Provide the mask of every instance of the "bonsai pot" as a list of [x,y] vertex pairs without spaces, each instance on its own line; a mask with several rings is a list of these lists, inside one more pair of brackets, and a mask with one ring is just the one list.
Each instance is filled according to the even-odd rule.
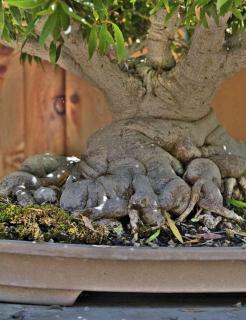
[[74,245],[1,240],[0,245],[0,301],[7,302],[38,304],[47,304],[72,305],[82,291],[138,292],[171,293],[232,292],[246,292],[246,255],[243,248],[159,248],[155,249],[147,247],[121,247],[86,245]]

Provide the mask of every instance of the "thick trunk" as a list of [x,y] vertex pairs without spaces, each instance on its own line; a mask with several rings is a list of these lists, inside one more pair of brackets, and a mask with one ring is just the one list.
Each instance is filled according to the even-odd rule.
[[[233,213],[223,207],[222,189],[228,198],[232,195],[233,190],[223,189],[231,178],[239,180],[233,187],[240,187],[245,194],[245,189],[243,183],[246,172],[246,148],[245,144],[230,138],[218,124],[212,111],[207,116],[197,121],[189,121],[165,120],[152,117],[139,117],[115,122],[106,128],[93,135],[89,141],[87,153],[78,165],[78,170],[81,175],[78,179],[85,178],[84,185],[91,183],[95,186],[86,190],[87,194],[82,205],[70,201],[76,185],[67,185],[61,197],[61,206],[73,211],[82,209],[89,210],[92,217],[98,218],[126,216],[133,210],[137,210],[142,219],[145,223],[153,225],[158,224],[163,220],[161,210],[171,211],[175,215],[181,215],[181,220],[193,209],[196,203],[202,208],[228,217],[239,218]],[[103,193],[106,197],[106,202],[101,201]],[[94,196],[97,189],[100,196]]]
[[[20,172],[6,178],[0,187],[0,193],[7,195],[16,195],[20,202],[25,204],[42,199],[42,187],[58,186],[61,190],[60,205],[71,212],[81,211],[95,220],[107,218],[113,218],[120,219],[127,216],[131,217],[137,215],[143,223],[152,226],[159,226],[164,222],[163,210],[169,211],[180,221],[184,220],[196,205],[204,210],[209,211],[228,218],[240,221],[240,217],[233,212],[224,207],[224,200],[231,197],[233,193],[238,197],[246,195],[246,145],[233,139],[218,125],[212,109],[207,115],[196,121],[169,120],[151,116],[141,116],[123,120],[115,121],[109,126],[100,130],[90,138],[86,154],[76,163],[70,163],[70,158],[55,158],[55,163],[52,155],[31,159],[24,163]],[[51,191],[45,200],[55,196]]]

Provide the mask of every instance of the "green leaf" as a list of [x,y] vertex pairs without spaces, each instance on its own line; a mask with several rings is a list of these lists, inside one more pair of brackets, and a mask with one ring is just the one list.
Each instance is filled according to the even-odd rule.
[[62,9],[60,6],[58,9],[58,15],[60,20],[60,24],[62,28],[64,31],[68,30],[68,29],[70,25],[70,18],[68,14],[63,10]]
[[38,17],[36,18],[29,23],[25,31],[26,36],[27,36],[35,31],[34,30],[34,29],[37,22],[40,18]]
[[107,16],[107,10],[102,1],[103,0],[93,0],[94,7],[98,15],[101,20],[105,19]]
[[241,208],[246,208],[246,203],[238,200],[232,199],[231,199],[227,202],[230,202],[228,203],[234,206],[234,207]]
[[108,30],[106,25],[102,25],[100,28],[99,35],[99,53],[102,55],[106,54],[110,45],[114,43],[114,40],[111,34]]
[[217,10],[220,10],[222,6],[226,4],[229,0],[217,0]]
[[56,62],[56,46],[54,42],[51,42],[49,50],[49,55],[51,63],[55,64]]
[[22,9],[32,9],[40,6],[46,2],[47,1],[41,0],[7,0],[7,3],[11,6],[15,6]]
[[200,220],[194,217],[191,219],[191,222],[196,223],[200,221]]
[[50,7],[44,10],[40,11],[35,15],[39,16],[46,16],[50,15],[54,13],[54,10],[52,6],[50,6]]
[[49,55],[51,63],[53,64],[57,63],[58,60],[60,56],[61,49],[61,45],[60,44],[57,48],[56,45],[53,41],[52,41],[50,45],[49,51]]
[[53,37],[53,40],[56,42],[60,39],[61,35],[61,30],[62,28],[60,24],[60,20],[58,18],[59,17],[57,13],[57,15],[57,22],[54,29],[52,33]]
[[53,14],[49,16],[43,28],[39,39],[39,43],[41,47],[44,47],[45,42],[49,35],[52,33],[56,26],[57,20],[57,15],[55,14]]
[[17,23],[20,25],[22,24],[22,16],[20,10],[16,7],[12,6],[14,7],[10,7],[10,11],[12,15],[16,22]]
[[4,27],[2,31],[2,35],[3,39],[4,39],[8,42],[11,42],[11,39],[9,30],[7,26],[5,24]]
[[227,12],[231,11],[232,7],[233,6],[234,6],[233,0],[227,0],[227,1],[220,9],[220,15],[222,16],[226,14]]
[[148,238],[147,239],[145,242],[147,244],[151,243],[152,242],[157,239],[160,234],[160,229],[159,229]]
[[155,14],[162,8],[162,4],[161,0],[158,0],[156,3],[156,4],[150,12],[150,15],[154,15]]
[[30,65],[32,64],[32,57],[33,59],[32,55],[29,55],[28,53],[27,58]]
[[122,33],[119,27],[114,23],[111,25],[113,26],[114,36],[117,52],[118,61],[119,63],[121,62],[123,58],[124,46],[124,38]]
[[97,30],[96,26],[93,26],[91,29],[88,41],[88,45],[89,59],[91,59],[97,47]]
[[170,13],[170,8],[169,1],[167,0],[162,0],[162,1],[167,12]]
[[0,0],[0,35],[2,34],[4,27],[4,12],[2,0]]
[[37,64],[41,64],[41,58],[36,56],[34,56],[34,60],[36,63]]
[[236,7],[240,6],[240,4],[241,4],[243,0],[235,0],[235,3]]
[[243,17],[241,11],[238,9],[234,8],[233,10],[232,8],[232,12],[235,17],[242,21],[243,21]]
[[23,52],[19,55],[21,56],[19,58],[20,64],[24,64],[27,58],[27,54]]
[[60,4],[64,12],[75,20],[86,25],[91,27],[91,25],[83,18],[76,13],[73,9],[73,8],[68,6],[65,2],[61,1]]

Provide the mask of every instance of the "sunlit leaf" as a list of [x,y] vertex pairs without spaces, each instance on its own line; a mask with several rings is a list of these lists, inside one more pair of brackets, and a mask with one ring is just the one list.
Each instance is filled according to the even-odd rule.
[[16,7],[24,9],[33,9],[37,7],[38,7],[48,1],[42,0],[7,0],[6,2],[10,5],[16,6]]
[[94,25],[91,29],[88,42],[88,46],[89,58],[91,59],[97,47],[97,29]]
[[222,6],[226,4],[229,0],[217,0],[217,9],[220,10]]
[[105,19],[107,15],[107,10],[105,6],[104,5],[102,0],[93,0],[93,3],[96,11],[98,15],[101,20]]
[[57,20],[57,15],[55,14],[49,16],[43,28],[39,39],[39,43],[41,47],[44,47],[45,42],[49,35],[52,33],[56,26]]
[[234,207],[241,208],[246,208],[246,203],[238,200],[232,199],[231,199],[227,202],[230,202],[228,203],[234,206]]
[[2,0],[0,0],[0,35],[2,34],[4,27],[4,12],[3,7]]
[[113,23],[113,27],[114,35],[116,46],[117,52],[118,62],[121,62],[123,58],[124,46],[124,38],[122,33],[120,29],[117,25]]
[[99,35],[99,51],[102,55],[106,54],[110,45],[114,43],[114,40],[111,34],[108,30],[106,25],[102,25],[100,28]]
[[160,234],[160,229],[159,229],[155,232],[148,238],[147,239],[145,242],[147,244],[148,244],[156,240]]

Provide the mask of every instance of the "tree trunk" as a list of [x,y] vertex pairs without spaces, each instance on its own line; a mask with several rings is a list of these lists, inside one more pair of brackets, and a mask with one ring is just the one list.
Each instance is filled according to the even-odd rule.
[[[234,213],[223,207],[223,199],[220,190],[224,190],[226,197],[231,197],[237,179],[241,188],[245,192],[245,181],[243,177],[246,173],[246,151],[245,144],[234,140],[218,125],[212,109],[209,114],[198,120],[186,121],[162,119],[150,115],[138,116],[129,119],[115,121],[109,126],[95,133],[89,141],[87,152],[78,164],[75,172],[81,174],[77,179],[82,181],[67,185],[61,197],[61,206],[71,211],[84,209],[89,212],[93,218],[113,218],[127,216],[131,210],[137,210],[144,223],[151,225],[160,224],[163,219],[162,210],[167,210],[178,216],[181,221],[193,209],[196,203],[202,208],[227,217],[238,218]],[[84,193],[78,202],[74,202],[73,193],[78,186]]]
[[[236,52],[232,48],[229,53],[223,46],[226,21],[222,21],[221,26],[211,24],[209,29],[196,28],[190,48],[184,60],[175,66],[172,59],[162,59],[158,54],[159,50],[166,51],[170,44],[166,37],[155,36],[157,23],[150,31],[150,60],[154,65],[135,65],[135,76],[129,76],[126,72],[122,72],[116,64],[108,63],[108,58],[96,55],[91,62],[85,59],[88,51],[76,32],[65,41],[60,63],[64,67],[81,75],[86,73],[86,78],[94,82],[106,92],[113,116],[113,123],[93,135],[89,141],[87,151],[76,164],[68,164],[61,160],[58,165],[53,166],[47,165],[47,155],[37,162],[30,161],[23,164],[21,170],[30,174],[24,182],[20,179],[6,178],[0,186],[0,192],[5,195],[16,194],[16,189],[21,181],[23,186],[31,190],[46,185],[63,184],[60,205],[71,212],[80,211],[90,215],[91,219],[133,217],[136,213],[145,225],[158,226],[163,223],[163,210],[169,211],[182,222],[196,206],[233,220],[242,221],[241,217],[226,208],[226,200],[233,195],[240,198],[246,196],[246,145],[230,137],[218,123],[211,108],[211,102],[215,92],[221,81],[245,66],[245,41]],[[34,45],[30,44],[30,52],[38,53]],[[59,179],[68,173],[69,177],[66,181]],[[38,52],[41,58],[48,54]],[[38,182],[33,184],[33,174]],[[45,170],[40,174],[40,166]]]

